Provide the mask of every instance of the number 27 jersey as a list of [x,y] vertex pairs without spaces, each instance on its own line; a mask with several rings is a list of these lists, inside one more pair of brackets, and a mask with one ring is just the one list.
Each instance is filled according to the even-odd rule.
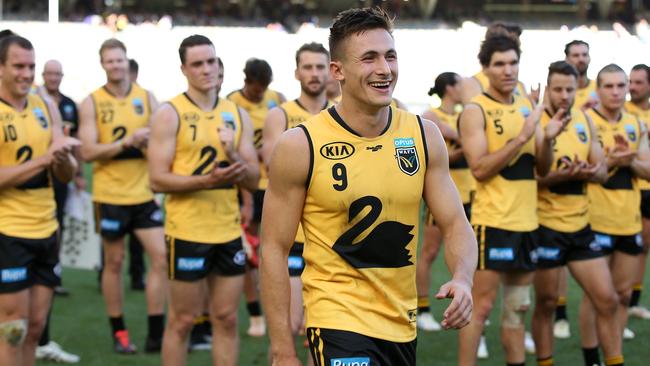
[[427,156],[422,125],[417,116],[401,110],[391,108],[387,127],[380,136],[373,138],[360,137],[337,114],[335,107],[331,107],[301,125],[310,140],[312,163],[302,219],[306,240],[303,254],[306,266],[302,276],[307,326],[345,330],[395,342],[408,342],[415,338],[415,314],[417,303],[415,284],[415,270],[419,207],[422,198]]

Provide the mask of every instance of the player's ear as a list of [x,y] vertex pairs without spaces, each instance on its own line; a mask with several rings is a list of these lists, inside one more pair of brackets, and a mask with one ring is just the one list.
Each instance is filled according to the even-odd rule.
[[186,74],[185,68],[185,65],[183,64],[181,64],[180,67],[180,69],[184,76],[188,76]]
[[344,76],[342,64],[340,61],[336,60],[332,60],[331,62],[330,60],[330,77],[331,77],[339,81],[339,82],[344,80]]

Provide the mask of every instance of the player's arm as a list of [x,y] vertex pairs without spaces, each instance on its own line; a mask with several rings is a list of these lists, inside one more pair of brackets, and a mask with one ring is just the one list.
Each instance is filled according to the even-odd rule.
[[468,104],[474,96],[481,94],[483,91],[479,82],[473,77],[466,77],[462,79],[461,92],[461,100],[463,104]]
[[238,178],[238,182],[237,183],[239,187],[252,191],[257,189],[259,181],[259,161],[257,153],[253,143],[254,139],[254,135],[252,122],[247,112],[242,108],[238,107],[241,118],[242,130],[237,155],[239,156],[230,156],[231,164],[235,163],[239,163],[243,165],[245,169],[243,173]]
[[263,130],[262,137],[263,145],[262,143],[261,153],[264,164],[268,167],[270,162],[272,152],[279,138],[286,129],[287,123],[286,115],[282,109],[277,106],[269,111],[265,120]]
[[[51,145],[55,150],[52,154],[52,161],[51,170],[53,175],[61,182],[66,183],[70,181],[75,175],[79,167],[76,159],[73,154],[74,147],[81,145],[77,139],[70,137],[64,135],[62,119],[58,109],[51,100],[45,100],[52,120],[52,141]],[[62,148],[58,148],[58,145],[62,145]]]
[[269,166],[269,185],[266,191],[263,206],[261,260],[260,268],[261,296],[267,319],[271,344],[271,354],[274,365],[292,364],[297,362],[294,340],[291,332],[290,309],[291,296],[287,262],[290,249],[294,242],[306,195],[307,180],[311,153],[304,130],[297,128],[288,131],[281,136],[273,152]]
[[473,176],[479,181],[485,181],[490,179],[499,173],[518,153],[528,140],[532,137],[533,133],[527,134],[522,134],[511,140],[500,149],[490,154],[488,148],[487,137],[485,131],[485,121],[482,110],[478,105],[472,104],[468,104],[460,115],[459,124],[460,136],[465,156]]
[[590,132],[591,140],[588,161],[590,166],[590,170],[587,179],[591,182],[602,184],[606,182],[608,178],[606,159],[604,152],[600,144],[595,126],[591,118],[586,113],[585,115]]
[[648,180],[650,179],[650,151],[648,137],[648,133],[647,128],[644,123],[640,122],[640,130],[641,130],[639,143],[636,157],[632,161],[630,166],[637,177]]
[[147,91],[147,94],[150,107],[152,113],[152,117],[155,112],[159,107],[160,105],[158,101],[153,93],[149,91]]
[[79,128],[79,137],[82,143],[80,151],[81,157],[84,161],[108,160],[114,157],[130,146],[131,138],[122,139],[106,144],[102,144],[98,142],[98,134],[95,115],[96,113],[94,103],[90,95],[80,104],[79,117],[80,121]]
[[281,104],[287,101],[287,100],[283,93],[279,92],[277,92],[278,97],[280,101],[279,105],[280,104]]
[[440,121],[440,120],[434,112],[430,110],[428,110],[422,113],[422,118],[433,122],[438,128],[444,139],[449,141],[454,140],[458,140],[458,133],[452,128],[446,124]]
[[428,151],[428,163],[425,177],[424,198],[426,203],[433,215],[437,227],[441,230],[445,247],[445,261],[453,279],[441,287],[436,298],[454,298],[444,313],[442,324],[445,328],[461,328],[468,324],[471,318],[472,308],[471,288],[473,283],[474,272],[477,265],[477,243],[464,212],[460,198],[453,182],[450,177],[445,143],[435,125],[431,121],[423,120]]

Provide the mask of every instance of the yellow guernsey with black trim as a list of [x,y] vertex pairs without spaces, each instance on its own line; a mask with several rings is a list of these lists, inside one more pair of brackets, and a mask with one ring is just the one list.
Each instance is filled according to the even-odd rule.
[[[175,153],[171,170],[174,174],[186,176],[209,174],[218,165],[222,166],[228,164],[227,156],[218,134],[218,129],[227,127],[235,130],[235,148],[238,148],[242,130],[242,124],[237,105],[228,100],[218,99],[213,109],[209,111],[204,111],[194,104],[188,96],[184,93],[175,97],[169,102],[177,112],[179,120]],[[227,243],[241,236],[238,190],[235,185],[226,185],[198,191],[166,194],[165,203],[165,234],[178,239],[206,244]]]
[[596,80],[590,80],[587,86],[583,88],[577,88],[576,93],[574,104],[576,107],[580,108],[591,99],[598,99],[596,92]]
[[[589,202],[586,187],[586,182],[581,180],[563,182],[547,187],[540,188],[538,194],[538,213],[540,225],[562,232],[576,232],[587,226],[589,222]],[[573,161],[576,155],[580,161],[588,161],[590,149],[593,137],[590,130],[588,121],[584,113],[577,106],[570,110],[571,119],[563,131],[555,139],[553,145],[555,161],[551,164],[551,171],[556,171],[565,167],[565,160]],[[544,129],[552,118],[551,114],[546,110],[539,121]]]
[[[463,204],[467,204],[470,203],[472,190],[473,192],[476,186],[476,182],[472,175],[467,162],[463,155],[460,159],[450,164],[450,174],[460,195]],[[455,131],[458,131],[457,123],[460,113],[456,112],[452,114],[449,114],[440,108],[430,110],[439,118],[439,120],[450,127]],[[457,147],[455,142],[447,141],[447,145],[449,152]]]
[[[44,169],[27,181],[16,187],[0,189],[0,233],[9,236],[30,239],[41,239],[49,237],[57,230],[58,226],[55,216],[55,204],[49,169]],[[0,99],[0,125],[1,129],[0,144],[0,167],[10,167],[19,165],[47,154],[52,138],[52,120],[47,105],[40,96],[29,94],[27,98],[27,104],[21,112],[17,110],[7,103]]]
[[[603,184],[590,183],[587,188],[590,201],[590,222],[593,230],[612,235],[635,235],[641,231],[640,200],[640,192],[637,179],[629,167],[612,168],[608,173],[609,179]],[[639,122],[633,115],[623,112],[617,122],[611,123],[595,109],[591,109],[586,112],[594,123],[599,139],[606,155],[615,147],[615,135],[623,137],[628,143],[631,150],[637,151],[641,135],[641,127]]]
[[[481,70],[473,76],[479,83],[483,92],[487,92],[489,85],[489,80],[487,76]],[[527,94],[524,86],[522,82],[518,81],[515,89],[514,94],[518,96],[527,98]]]
[[[644,110],[640,108],[635,104],[630,101],[627,101],[624,107],[627,112],[633,115],[641,122],[645,124],[646,130],[650,125],[650,109]],[[639,189],[642,190],[650,190],[650,182],[644,179],[638,179]]]
[[[286,102],[279,106],[283,112],[285,116],[286,122],[285,130],[295,127],[304,122],[314,116],[303,107],[297,99],[290,101]],[[303,229],[301,224],[300,224],[297,231],[295,242],[301,243],[305,243],[305,238]],[[325,109],[333,104],[328,101],[325,104],[322,109]]]
[[[96,202],[115,205],[133,205],[143,203],[153,199],[153,194],[150,188],[146,160],[142,151],[136,148],[128,148],[109,160],[101,160],[93,162],[93,200]],[[133,82],[127,95],[123,98],[118,98],[113,95],[104,87],[99,88],[91,94],[95,109],[98,138],[98,142],[102,144],[109,144],[133,135],[139,128],[147,127],[152,113],[148,92]]]
[[[270,109],[280,105],[282,103],[280,95],[277,91],[267,89],[264,94],[262,100],[256,103],[252,102],[245,97],[241,90],[231,92],[226,98],[247,111],[252,121],[254,134],[254,145],[257,150],[261,149],[262,145],[262,133],[266,117]],[[265,190],[268,185],[268,178],[266,172],[266,168],[263,164],[263,162],[260,158],[260,178],[258,186],[258,189]]]
[[[535,230],[538,226],[537,211],[537,184],[535,178],[535,139],[531,138],[520,150],[513,160],[496,175],[488,180],[476,183],[476,192],[472,205],[472,214],[471,221],[473,225],[482,225],[505,230],[522,232]],[[497,101],[485,93],[473,98],[470,103],[478,105],[482,110],[485,123],[484,127],[488,146],[488,153],[493,153],[501,149],[511,140],[518,136],[525,122],[526,117],[531,113],[532,107],[527,98],[514,95],[512,104],[505,104]]]
[[420,203],[422,198],[427,161],[427,151],[422,124],[418,117],[405,111],[391,108],[387,126],[380,136],[373,138],[362,137],[352,130],[331,107],[303,124],[311,149],[311,164],[302,222],[306,238],[303,255],[306,265],[302,275],[307,327],[345,330],[395,342],[408,342],[416,338],[415,324],[417,304],[415,281],[415,270]]

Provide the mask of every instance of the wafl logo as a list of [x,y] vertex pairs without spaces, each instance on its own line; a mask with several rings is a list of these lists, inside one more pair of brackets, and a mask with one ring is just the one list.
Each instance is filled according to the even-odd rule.
[[410,176],[414,175],[419,169],[419,161],[416,148],[415,143],[413,138],[395,138],[394,141],[395,149],[396,153],[395,157],[397,161],[399,167],[401,171]]

